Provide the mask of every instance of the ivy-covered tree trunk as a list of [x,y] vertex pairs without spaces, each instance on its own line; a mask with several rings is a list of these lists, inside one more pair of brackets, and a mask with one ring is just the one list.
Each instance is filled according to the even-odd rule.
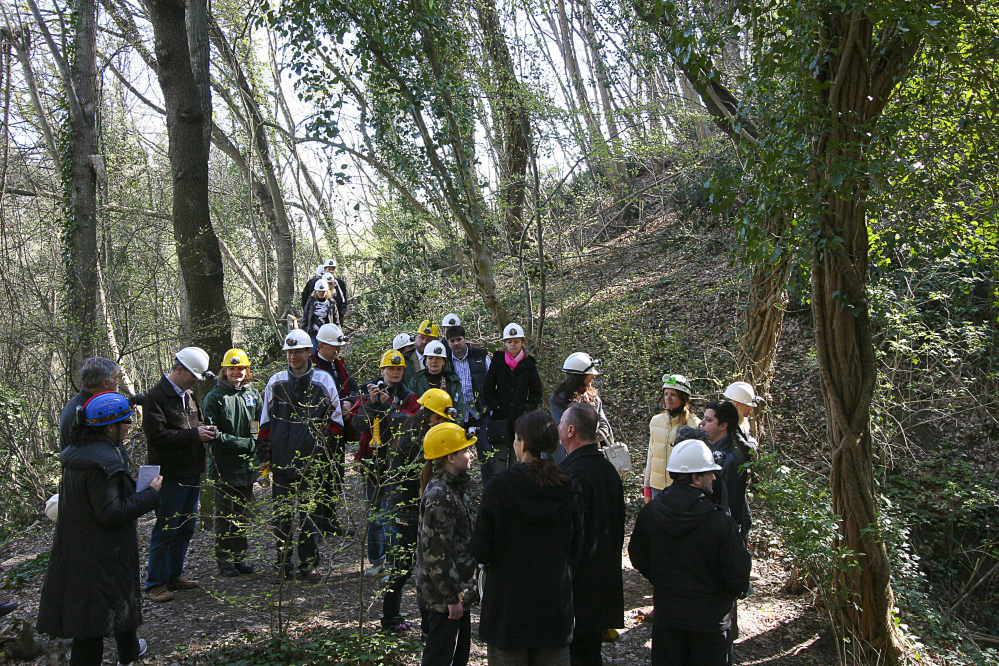
[[202,36],[194,40],[195,47],[204,52],[194,59],[189,45],[186,11],[190,6],[179,0],[146,0],[154,32],[157,73],[165,101],[173,191],[173,224],[179,264],[188,299],[191,339],[189,343],[204,348],[215,363],[232,345],[231,323],[223,289],[222,256],[210,217],[208,190],[208,161],[211,124],[209,92],[207,82],[207,17],[193,17],[192,24]]

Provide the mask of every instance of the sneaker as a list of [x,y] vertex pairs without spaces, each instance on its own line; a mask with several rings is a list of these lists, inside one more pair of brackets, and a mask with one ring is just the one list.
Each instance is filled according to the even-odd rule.
[[[146,654],[148,646],[146,640],[140,638],[138,639],[139,647],[138,658],[140,658]],[[135,662],[130,662],[127,664],[123,664],[119,661],[116,666],[131,666]]]
[[317,583],[321,581],[323,576],[319,571],[315,569],[309,570],[300,570],[297,575],[298,579],[308,583]]
[[404,633],[411,630],[416,626],[405,620],[401,620],[388,626],[383,626],[383,631],[391,633]]
[[363,571],[363,577],[369,578],[376,577],[382,575],[385,568],[384,559],[382,559],[375,563],[371,566]]
[[233,565],[238,572],[238,573],[244,575],[250,575],[255,573],[255,569],[253,566],[246,564],[242,562],[238,562]]
[[146,598],[155,602],[166,602],[175,598],[173,592],[168,589],[167,585],[158,585],[147,589],[146,592]]
[[0,617],[5,616],[18,609],[18,602],[7,602],[3,603],[0,603]]
[[228,564],[227,565],[221,566],[219,570],[220,576],[229,578],[230,577],[236,577],[240,575],[240,573],[234,564]]
[[198,588],[201,585],[195,580],[190,580],[182,576],[168,583],[166,587],[170,590],[177,591],[189,590]]

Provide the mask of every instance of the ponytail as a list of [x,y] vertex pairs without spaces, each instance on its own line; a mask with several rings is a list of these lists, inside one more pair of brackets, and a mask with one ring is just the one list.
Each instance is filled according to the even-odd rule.
[[537,483],[539,487],[569,485],[571,481],[552,460],[542,458],[541,453],[554,454],[559,442],[558,426],[550,416],[541,412],[536,411],[524,414],[515,422],[515,431],[518,438],[523,442],[524,450],[528,455],[528,459],[523,462],[528,476]]

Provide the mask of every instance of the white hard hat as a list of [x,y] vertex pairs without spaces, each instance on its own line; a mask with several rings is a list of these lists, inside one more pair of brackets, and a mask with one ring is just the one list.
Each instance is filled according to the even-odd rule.
[[752,386],[748,382],[739,381],[731,384],[727,387],[723,395],[731,401],[750,406],[756,406],[761,402],[756,395]]
[[198,347],[188,347],[177,352],[175,358],[199,380],[204,379],[204,373],[209,369],[209,356],[206,351]]
[[434,340],[426,345],[423,355],[425,357],[435,357],[446,358],[446,348],[440,341]]
[[596,370],[596,366],[600,364],[600,359],[593,359],[587,354],[583,352],[576,352],[568,356],[562,366],[563,371],[569,374],[594,375],[601,374]]
[[692,392],[691,386],[689,381],[685,376],[677,374],[666,374],[662,376],[663,389],[672,389],[683,392],[690,396]]
[[58,508],[59,494],[57,493],[46,501],[45,506],[45,514],[51,521],[56,522],[58,517]]
[[320,328],[317,335],[317,340],[323,343],[336,346],[341,346],[347,339],[340,327],[335,324],[327,323]]
[[461,321],[458,316],[454,313],[450,313],[443,318],[441,325],[445,327],[450,327],[457,326],[461,325]]
[[315,272],[315,273],[317,277],[321,277],[325,271],[325,268],[323,264],[321,264],[316,267]]
[[329,259],[323,264],[323,268],[333,268],[335,269],[337,267],[337,263],[335,259]]
[[408,346],[416,344],[415,340],[415,336],[407,333],[401,333],[396,335],[392,344],[394,350],[399,351]]
[[333,274],[329,273],[325,273],[320,278],[328,284],[326,285],[331,285],[336,278]]
[[328,282],[321,278],[315,281],[314,286],[314,291],[322,293],[328,292]]
[[698,473],[710,471],[718,471],[723,468],[715,463],[712,452],[706,444],[700,440],[688,439],[676,444],[670,455],[666,470],[673,473]]
[[298,329],[292,329],[286,336],[282,350],[286,351],[307,348],[311,350],[312,344],[311,338],[304,330]]
[[505,340],[513,338],[526,338],[523,328],[519,324],[511,323],[504,328],[502,339]]

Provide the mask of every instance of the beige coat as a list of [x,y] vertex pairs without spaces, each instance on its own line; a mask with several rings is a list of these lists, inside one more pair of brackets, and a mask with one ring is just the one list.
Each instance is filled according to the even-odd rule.
[[700,419],[692,414],[684,420],[682,415],[672,418],[667,411],[654,416],[649,423],[650,435],[647,463],[645,473],[644,486],[661,490],[670,485],[671,481],[666,472],[667,461],[679,429],[683,425],[695,428],[699,427]]

